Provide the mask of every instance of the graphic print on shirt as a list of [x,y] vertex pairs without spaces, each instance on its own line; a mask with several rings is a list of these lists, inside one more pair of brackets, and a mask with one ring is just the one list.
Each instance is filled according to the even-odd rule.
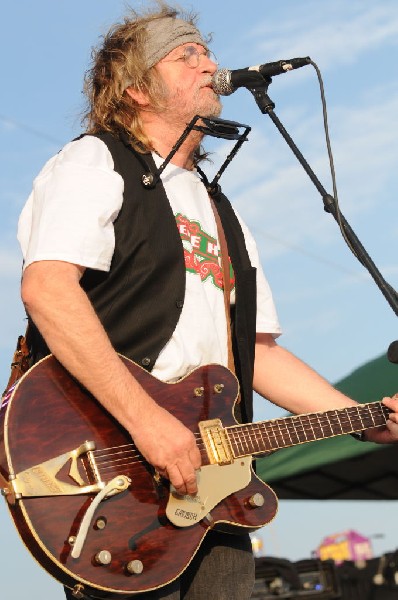
[[[197,273],[200,277],[202,282],[210,279],[215,286],[223,291],[223,275],[219,260],[220,253],[217,239],[205,232],[198,221],[192,221],[180,213],[176,214],[176,221],[183,245],[186,271],[193,273]],[[229,264],[230,281],[231,289],[233,289],[235,282],[235,278],[230,260],[228,260]]]

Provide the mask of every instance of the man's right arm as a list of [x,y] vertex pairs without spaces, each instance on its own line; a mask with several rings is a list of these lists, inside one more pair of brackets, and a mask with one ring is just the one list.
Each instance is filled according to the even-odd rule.
[[84,270],[81,266],[61,261],[38,261],[26,267],[22,282],[22,298],[28,313],[38,328],[52,353],[75,378],[82,383],[131,435],[136,445],[146,459],[163,475],[167,476],[178,492],[194,494],[196,490],[195,470],[200,467],[200,454],[193,434],[179,421],[150,397],[130,373],[115,351],[90,302],[79,282]]

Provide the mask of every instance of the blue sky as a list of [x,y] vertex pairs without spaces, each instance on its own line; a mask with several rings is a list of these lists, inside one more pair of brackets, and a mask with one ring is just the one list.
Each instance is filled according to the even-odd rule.
[[[397,190],[398,186],[398,81],[396,73],[398,29],[398,6],[395,0],[351,0],[280,0],[248,0],[243,6],[235,0],[180,2],[199,11],[201,31],[213,34],[212,47],[222,67],[235,68],[308,54],[319,67],[324,81],[341,210],[387,281],[398,289],[398,268],[394,250],[398,232]],[[252,126],[249,139],[220,181],[223,188],[255,235],[266,274],[271,283],[284,333],[281,342],[331,381],[337,381],[363,363],[385,352],[390,342],[398,338],[396,316],[371,279],[346,246],[333,218],[324,212],[320,196],[267,116],[261,114],[250,93],[242,89],[224,100],[223,116]],[[118,0],[18,1],[3,6],[3,30],[0,42],[2,62],[0,120],[0,197],[2,218],[0,224],[0,347],[1,353],[0,376],[4,385],[16,336],[24,330],[24,316],[19,297],[20,255],[15,236],[18,215],[31,188],[31,182],[45,161],[80,131],[79,115],[83,105],[82,76],[90,61],[90,50],[113,21],[120,19],[127,3]],[[266,553],[293,559],[306,558],[324,536],[353,527],[365,535],[382,533],[385,537],[374,541],[375,554],[397,548],[396,503],[283,503],[275,523],[261,532]],[[323,129],[319,89],[314,69],[310,66],[273,79],[268,93],[276,105],[275,111],[329,193],[332,189]],[[12,575],[5,581],[5,597],[14,600],[43,597],[62,598],[61,588],[37,567],[22,547],[12,528],[5,507],[0,507],[0,564]],[[257,402],[257,419],[273,418],[278,412],[268,405]],[[211,144],[215,164],[207,169],[211,175],[226,149],[225,143]]]

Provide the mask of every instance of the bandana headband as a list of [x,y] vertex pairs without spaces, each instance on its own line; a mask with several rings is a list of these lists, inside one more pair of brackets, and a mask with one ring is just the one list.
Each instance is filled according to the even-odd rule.
[[208,50],[207,46],[197,28],[191,24],[181,19],[168,16],[150,21],[146,28],[147,37],[144,48],[145,55],[144,59],[146,68],[150,69],[168,54],[177,47],[186,43],[198,43]]

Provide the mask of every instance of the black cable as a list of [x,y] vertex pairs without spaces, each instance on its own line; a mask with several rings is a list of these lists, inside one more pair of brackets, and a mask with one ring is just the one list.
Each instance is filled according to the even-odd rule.
[[[333,195],[335,202],[335,206],[336,220],[337,222],[343,237],[348,247],[361,264],[366,267],[366,263],[355,249],[348,238],[345,229],[340,209],[338,195],[334,162],[329,133],[326,101],[322,76],[319,68],[314,61],[310,60],[309,62],[314,68],[317,74],[319,85],[322,105],[324,129],[325,133],[326,144],[329,160],[331,179],[332,179]],[[398,300],[398,294],[396,291],[388,282],[384,281],[385,288]]]

